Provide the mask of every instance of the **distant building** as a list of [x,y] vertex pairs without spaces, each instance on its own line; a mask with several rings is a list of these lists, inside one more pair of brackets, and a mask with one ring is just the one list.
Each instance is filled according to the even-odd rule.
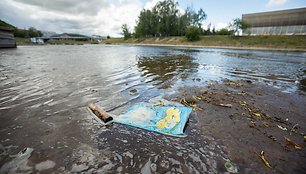
[[6,27],[0,26],[0,48],[16,48],[17,44],[16,46],[16,41],[14,37],[14,30]]
[[50,39],[57,40],[73,40],[82,41],[91,40],[91,37],[79,34],[69,33],[61,33],[63,34],[58,34],[50,36]]
[[294,9],[277,11],[257,13],[247,14],[243,14],[242,16],[242,20],[246,22],[249,26],[249,28],[244,31],[242,35],[305,35],[306,33],[306,8],[297,8],[299,9]]
[[36,44],[44,44],[44,40],[41,38],[37,38],[39,37],[35,38],[30,38],[31,43]]

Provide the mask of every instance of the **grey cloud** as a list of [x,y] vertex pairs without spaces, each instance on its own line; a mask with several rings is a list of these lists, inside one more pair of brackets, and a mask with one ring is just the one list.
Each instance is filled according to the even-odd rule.
[[122,23],[127,23],[130,27],[134,25],[137,17],[142,7],[139,0],[116,0],[112,1],[102,0],[93,0],[89,1],[81,0],[55,0],[51,1],[43,0],[0,0],[0,18],[5,21],[14,25],[20,28],[34,27],[40,30],[47,31],[53,31],[59,33],[78,33],[87,35],[96,34],[103,35],[120,36]]
[[13,1],[21,3],[23,4],[35,6],[43,9],[47,11],[57,11],[63,13],[75,14],[79,14],[96,15],[99,11],[100,9],[105,8],[109,6],[109,3],[105,0],[89,0],[91,1],[83,0],[33,0],[15,0]]

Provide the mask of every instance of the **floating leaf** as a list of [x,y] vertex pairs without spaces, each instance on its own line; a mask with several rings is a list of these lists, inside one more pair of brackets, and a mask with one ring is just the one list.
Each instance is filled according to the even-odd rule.
[[225,164],[224,165],[227,171],[231,173],[238,173],[238,166],[229,160],[226,160]]
[[135,95],[138,91],[135,89],[133,89],[129,91],[130,96],[131,95]]
[[255,116],[260,117],[262,115],[259,113],[253,113]]
[[246,102],[244,101],[239,101],[239,102],[241,106],[245,106],[246,104]]
[[278,140],[275,138],[277,137],[275,137],[271,135],[267,136],[274,141]]
[[277,125],[278,128],[282,130],[286,131],[289,130],[285,127],[283,127],[279,125]]
[[232,106],[232,104],[219,104],[219,106],[226,107],[227,107],[231,108]]
[[246,95],[246,92],[242,91],[241,93],[236,93],[239,95]]
[[263,124],[265,127],[269,127],[269,124],[267,122],[263,122]]
[[202,100],[202,98],[197,96],[193,96],[194,99],[197,100]]
[[249,126],[250,127],[255,127],[256,126],[256,122],[252,121],[250,121]]
[[204,110],[195,104],[193,105],[189,105],[195,110],[199,110],[201,111]]
[[272,169],[272,167],[269,162],[265,157],[264,155],[264,151],[261,151],[260,155],[259,155],[264,164],[269,168]]
[[292,145],[295,149],[302,149],[302,146],[294,142],[290,139],[286,137],[285,138],[285,139],[287,143],[288,144]]
[[164,106],[165,105],[163,101],[162,100],[158,100],[158,103],[156,104],[153,105],[155,106]]
[[183,105],[191,107],[195,110],[199,110],[201,111],[204,110],[195,104],[192,104],[196,102],[192,101],[190,101],[188,102],[184,97],[183,100],[182,98],[180,102],[183,104]]

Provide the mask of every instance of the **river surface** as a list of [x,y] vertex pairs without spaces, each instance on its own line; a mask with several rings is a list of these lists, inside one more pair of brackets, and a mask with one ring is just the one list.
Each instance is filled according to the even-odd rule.
[[297,93],[305,96],[306,84],[306,52],[272,52],[262,51],[159,47],[95,45],[67,45],[65,46],[21,46],[16,49],[0,49],[0,140],[0,167],[7,163],[11,160],[13,155],[27,147],[34,149],[29,162],[25,163],[19,170],[23,173],[35,171],[79,172],[84,171],[91,173],[120,172],[164,173],[168,172],[183,173],[196,173],[200,172],[215,173],[223,170],[219,164],[228,158],[222,145],[218,145],[217,141],[198,132],[196,128],[197,122],[196,115],[191,118],[186,131],[189,136],[183,139],[175,138],[121,125],[115,124],[108,128],[96,122],[86,107],[89,102],[94,102],[112,114],[119,114],[134,104],[148,101],[153,98],[162,98],[176,93],[178,89],[187,86],[202,86],[212,81],[219,81],[225,79],[236,80],[241,79],[250,80],[255,83],[266,83],[286,93]]

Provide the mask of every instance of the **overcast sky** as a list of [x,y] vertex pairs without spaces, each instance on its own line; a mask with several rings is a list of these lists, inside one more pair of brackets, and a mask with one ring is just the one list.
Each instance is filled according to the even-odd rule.
[[[0,19],[12,24],[20,28],[27,28],[32,26],[40,30],[49,31],[53,31],[59,33],[67,32],[68,33],[77,33],[89,35],[95,34],[104,36],[108,35],[113,36],[120,36],[121,30],[121,25],[125,23],[132,29],[142,8],[152,8],[159,0],[73,0],[0,0]],[[223,0],[178,0],[179,6],[182,10],[189,6],[196,10],[201,8],[206,12],[208,16],[207,20],[203,24],[204,27],[210,23],[218,29],[226,27],[231,20],[238,17],[246,13],[250,13],[306,7],[306,0]]]

